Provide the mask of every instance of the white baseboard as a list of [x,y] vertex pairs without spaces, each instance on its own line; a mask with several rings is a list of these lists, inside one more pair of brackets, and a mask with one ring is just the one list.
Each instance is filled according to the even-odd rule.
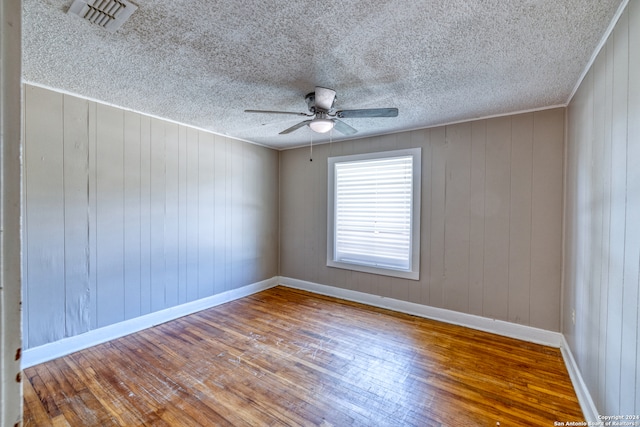
[[23,369],[97,345],[165,322],[253,294],[278,285],[278,276],[269,279],[215,295],[162,310],[104,327],[37,347],[24,350],[21,365]]
[[23,369],[145,329],[187,315],[250,295],[279,285],[356,302],[484,331],[560,349],[583,412],[586,422],[599,422],[597,409],[579,370],[565,337],[560,333],[512,323],[399,300],[285,277],[274,277],[269,279],[226,292],[142,316],[37,347],[24,351],[21,364]]
[[330,286],[284,277],[280,277],[279,283],[283,286],[334,297],[409,314],[484,331],[504,336],[553,347],[561,348],[563,338],[562,334],[537,328],[489,318],[424,305]]
[[598,410],[584,381],[579,368],[568,344],[564,336],[562,338],[563,344],[561,348],[562,355],[567,369],[573,385],[585,419],[591,425],[595,425],[600,422]]
[[598,411],[582,377],[565,337],[560,333],[488,318],[423,305],[345,289],[284,277],[279,277],[279,284],[283,286],[329,296],[405,313],[497,334],[504,336],[560,349],[571,380],[586,421],[594,423],[599,422]]

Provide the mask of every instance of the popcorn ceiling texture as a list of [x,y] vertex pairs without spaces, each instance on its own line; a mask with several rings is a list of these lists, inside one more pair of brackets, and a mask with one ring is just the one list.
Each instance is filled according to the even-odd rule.
[[[355,1],[289,1],[133,0],[139,8],[122,28],[113,34],[66,12],[73,0],[23,0],[23,71],[25,81],[54,88],[260,144],[281,148],[326,141],[330,136],[316,134],[306,127],[285,136],[277,133],[301,121],[301,117],[244,113],[243,109],[265,109],[307,112],[304,96],[317,85],[336,89],[338,109],[390,107],[399,107],[399,118],[343,119],[358,130],[357,138],[500,114],[565,104],[621,2],[617,0],[534,0],[512,1],[497,0]],[[333,141],[343,137],[333,132]]]

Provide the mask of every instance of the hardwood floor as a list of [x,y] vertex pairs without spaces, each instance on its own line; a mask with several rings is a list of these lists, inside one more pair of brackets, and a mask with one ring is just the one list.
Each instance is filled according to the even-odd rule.
[[70,425],[75,426],[211,426],[216,425],[261,426],[405,426],[519,426],[528,425],[553,426],[555,421],[580,421],[583,417],[559,350],[456,326],[282,287],[278,287],[33,367],[24,371],[24,426]]

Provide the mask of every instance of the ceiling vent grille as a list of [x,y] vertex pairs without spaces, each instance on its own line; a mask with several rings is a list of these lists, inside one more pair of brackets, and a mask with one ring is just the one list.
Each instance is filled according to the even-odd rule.
[[68,13],[74,14],[95,24],[100,26],[113,33],[121,27],[137,9],[135,5],[126,0],[75,0],[73,4],[69,7]]

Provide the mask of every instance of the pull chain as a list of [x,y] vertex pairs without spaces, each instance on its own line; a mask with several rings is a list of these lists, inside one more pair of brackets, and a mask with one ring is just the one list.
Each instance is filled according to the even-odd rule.
[[333,128],[330,132],[330,143],[329,150],[327,158],[331,157],[332,142],[332,138]]
[[[309,161],[312,162],[313,160],[313,135],[311,132],[310,137],[310,156]],[[329,133],[330,139],[329,141],[330,145],[329,150],[329,156],[330,156],[332,144],[333,129],[331,129]]]

